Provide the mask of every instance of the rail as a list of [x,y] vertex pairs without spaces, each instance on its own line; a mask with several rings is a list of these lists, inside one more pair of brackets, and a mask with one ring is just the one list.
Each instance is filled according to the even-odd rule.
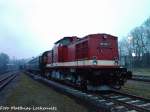
[[5,76],[0,77],[0,91],[8,84],[16,77],[16,73],[13,73],[9,74]]
[[[67,85],[64,85],[54,81],[49,80],[45,78],[40,77],[40,76],[29,73],[27,74],[34,79],[47,85],[55,89],[60,92],[62,92],[66,94],[70,95],[78,99],[81,99],[79,100],[85,102],[91,106],[91,105],[98,109],[97,110],[97,111],[104,112],[149,112],[150,110],[150,101],[149,99],[145,99],[141,97],[136,96],[127,94],[125,93],[121,93],[117,91],[114,91],[114,90],[104,94],[97,92],[91,92],[87,91],[87,92],[76,89],[72,87],[68,87]],[[137,103],[139,104],[136,104]]]
[[146,82],[150,82],[150,76],[137,75],[133,75],[131,80],[141,81]]
[[113,90],[115,91],[112,91],[108,94],[99,95],[102,97],[106,100],[108,100],[114,103],[121,105],[122,112],[123,111],[124,111],[132,109],[135,111],[140,112],[150,112],[150,99],[148,99],[141,97],[125,93],[117,91]]

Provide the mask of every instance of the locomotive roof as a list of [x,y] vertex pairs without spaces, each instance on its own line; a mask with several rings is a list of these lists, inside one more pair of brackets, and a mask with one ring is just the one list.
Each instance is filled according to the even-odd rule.
[[117,36],[109,35],[111,34],[102,33],[98,33],[96,34],[91,34],[87,35],[82,38],[78,38],[80,39],[76,41],[76,42],[87,39],[88,38],[92,38],[92,36],[101,35],[105,35],[110,36],[115,38],[119,38]]
[[55,42],[54,44],[60,43],[62,40],[71,39],[69,38],[76,39],[74,38],[79,39],[77,36],[73,36],[71,37],[64,37],[61,39]]
[[79,40],[87,38],[94,35],[107,35],[117,38],[117,36],[109,35],[111,34],[102,33],[99,33],[95,34],[91,34],[87,35],[82,38],[78,38],[77,36],[67,37],[65,37],[55,42],[55,44],[59,43],[63,40],[70,39],[71,38],[75,38]]
[[84,36],[87,37],[95,35],[106,35],[114,37],[118,38],[117,37],[117,36],[112,35],[104,33],[99,33],[95,34],[91,34]]

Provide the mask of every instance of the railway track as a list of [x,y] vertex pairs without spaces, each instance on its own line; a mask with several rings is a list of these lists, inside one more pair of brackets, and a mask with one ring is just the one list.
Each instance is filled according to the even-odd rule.
[[13,73],[8,73],[8,75],[4,75],[0,77],[0,91],[8,84],[16,77],[16,73],[15,72]]
[[150,82],[150,76],[137,75],[133,75],[131,80],[141,81],[146,82]]
[[27,73],[36,80],[37,80],[50,86],[61,92],[67,93],[68,94],[85,102],[86,102],[96,108],[97,108],[97,112],[150,112],[150,99],[145,99],[141,97],[136,96],[124,93],[119,92],[114,90],[106,93],[94,92],[85,92],[76,89],[72,87],[69,87],[65,85],[60,84],[60,83],[49,80],[33,74]]
[[[125,93],[124,93],[117,91],[111,91],[110,93],[106,94],[99,95],[102,97],[106,100],[111,101],[109,104],[113,106],[113,104],[115,108],[113,109],[115,109],[119,108],[120,110],[120,112],[127,112],[125,111],[131,112],[129,111],[134,112],[150,112],[150,99],[146,99],[141,97],[136,96]],[[120,106],[115,106],[115,105],[119,105]]]

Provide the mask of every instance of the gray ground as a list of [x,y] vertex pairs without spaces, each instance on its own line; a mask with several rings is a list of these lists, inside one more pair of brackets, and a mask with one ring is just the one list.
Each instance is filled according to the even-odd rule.
[[[64,94],[59,93],[49,87],[46,86],[38,82],[33,80],[29,77],[23,73],[20,73],[15,80],[14,80],[0,92],[0,106],[7,106],[11,107],[12,105],[19,106],[40,106],[44,106],[44,107],[48,106],[52,106],[57,108],[57,111],[55,112],[93,112],[93,109],[90,108],[86,106],[76,99],[71,98]],[[50,112],[48,111],[43,111],[46,112]]]

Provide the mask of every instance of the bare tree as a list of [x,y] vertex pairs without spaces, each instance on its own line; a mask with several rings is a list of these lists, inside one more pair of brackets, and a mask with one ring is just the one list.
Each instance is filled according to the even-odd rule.
[[146,43],[147,51],[150,52],[150,16],[144,23],[143,25],[144,29],[144,33],[146,38]]
[[138,27],[136,28],[132,31],[130,32],[132,33],[130,33],[133,38],[133,43],[132,41],[133,47],[136,55],[140,60],[140,56],[143,56],[144,52],[147,52],[145,37],[144,32],[144,28],[142,27]]
[[133,29],[126,38],[123,38],[119,43],[119,47],[120,55],[123,56],[127,56],[128,60],[125,61],[130,62],[136,66],[139,67],[145,66],[146,67],[150,66],[150,60],[149,62],[150,54],[150,16],[142,25]]
[[119,46],[118,44],[119,48],[119,52],[120,60],[120,64],[126,67],[129,67],[129,63],[130,65],[129,61],[130,63],[129,58],[130,51],[129,53],[130,50],[129,43],[127,39],[127,38],[124,37],[123,39],[119,41]]

